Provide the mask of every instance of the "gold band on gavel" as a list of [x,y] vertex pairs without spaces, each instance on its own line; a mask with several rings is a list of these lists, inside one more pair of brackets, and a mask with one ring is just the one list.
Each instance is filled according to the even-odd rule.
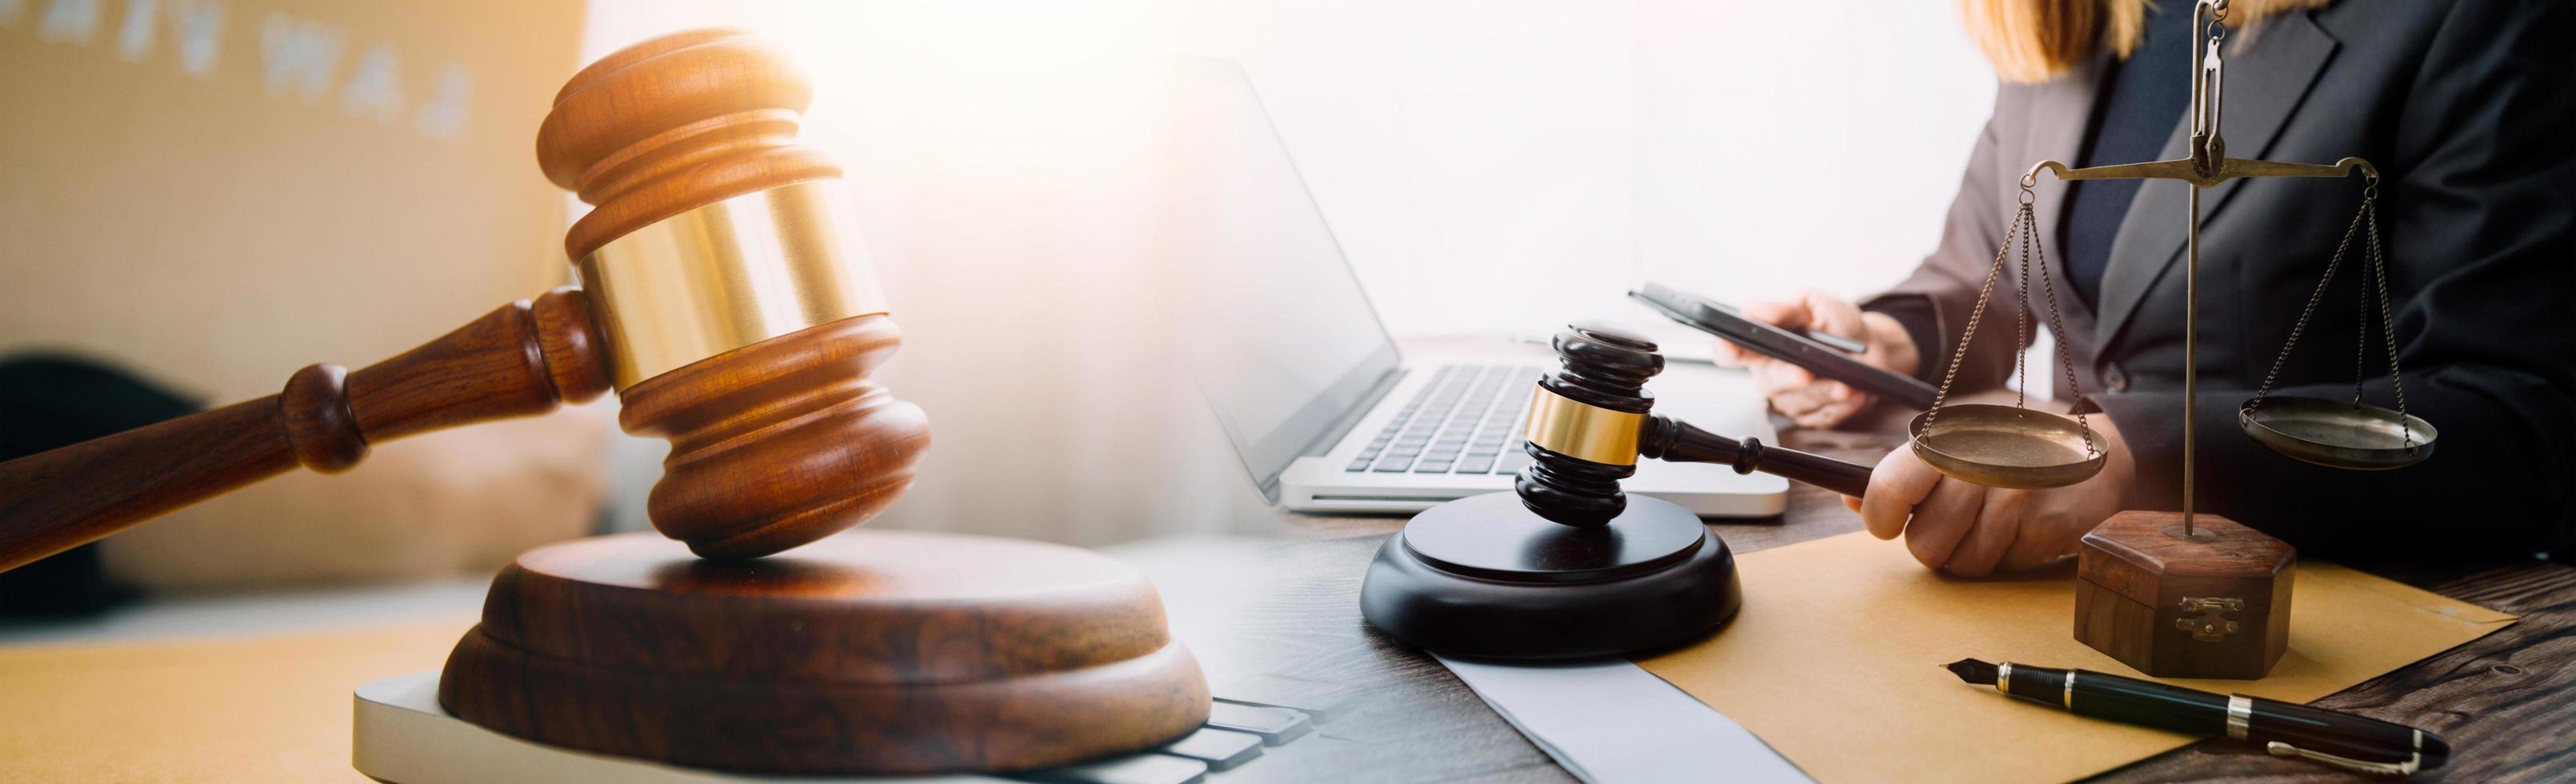
[[1616,411],[1567,398],[1541,385],[1534,388],[1525,438],[1531,443],[1560,454],[1606,465],[1633,465],[1636,461],[1639,439],[1646,418],[1644,414]]
[[621,391],[643,380],[746,345],[848,317],[887,312],[885,300],[844,216],[853,214],[840,181],[815,179],[737,196],[658,221],[608,243],[578,262],[579,275],[607,344],[615,387]]

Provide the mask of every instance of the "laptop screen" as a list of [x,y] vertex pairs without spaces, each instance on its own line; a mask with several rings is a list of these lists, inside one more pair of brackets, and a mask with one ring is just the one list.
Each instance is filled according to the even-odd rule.
[[1231,61],[1179,57],[1174,79],[1174,188],[1170,191],[1175,258],[1188,282],[1193,373],[1241,457],[1266,495],[1275,497],[1278,475],[1399,366],[1396,351],[1243,70]]

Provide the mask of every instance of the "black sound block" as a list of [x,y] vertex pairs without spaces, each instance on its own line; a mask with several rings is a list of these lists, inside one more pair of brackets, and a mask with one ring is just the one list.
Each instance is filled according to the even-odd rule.
[[1369,567],[1361,593],[1362,614],[1367,623],[1402,642],[1446,655],[1504,660],[1562,660],[1632,655],[1676,647],[1703,638],[1731,618],[1742,604],[1732,552],[1691,513],[1666,501],[1629,495],[1625,511],[1601,527],[1577,528],[1548,521],[1525,508],[1516,493],[1498,492],[1451,501],[1420,513],[1384,544]]

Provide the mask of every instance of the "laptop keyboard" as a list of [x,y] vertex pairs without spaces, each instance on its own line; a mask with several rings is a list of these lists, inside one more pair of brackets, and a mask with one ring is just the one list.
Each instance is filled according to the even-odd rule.
[[1439,366],[1429,380],[1347,466],[1346,472],[1490,474],[1514,474],[1530,462],[1521,439],[1532,384],[1543,374],[1542,366],[1453,364]]

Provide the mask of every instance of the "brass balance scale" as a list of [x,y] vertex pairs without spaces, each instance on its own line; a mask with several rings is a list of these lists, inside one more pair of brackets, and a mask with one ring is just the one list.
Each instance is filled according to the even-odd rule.
[[[2198,0],[2193,13],[2194,44],[2188,158],[2074,169],[2052,160],[2035,164],[2020,180],[2019,207],[1992,265],[1932,408],[1911,421],[1912,449],[1926,464],[1952,478],[1993,487],[2031,489],[2072,485],[2098,474],[2105,462],[2102,441],[2079,411],[2072,419],[2028,409],[2024,398],[2011,405],[1944,405],[1954,377],[2014,247],[2019,246],[2018,292],[2028,299],[2032,255],[2041,255],[2040,280],[2052,328],[2064,336],[2033,215],[2033,189],[2043,169],[2061,180],[2168,179],[2189,183],[2181,512],[2123,511],[2085,535],[2079,561],[2075,636],[2095,648],[2154,677],[2260,678],[2285,651],[2295,551],[2288,544],[2216,515],[2194,514],[2194,479],[2200,191],[2240,178],[2366,176],[2361,206],[2257,394],[2238,408],[2239,426],[2253,439],[2280,454],[2321,466],[2352,470],[2388,470],[2412,465],[2430,456],[2438,433],[2429,423],[2406,413],[2376,214],[2379,174],[2365,159],[2347,157],[2329,166],[2227,158],[2220,130],[2226,0]],[[2364,238],[2368,269],[2356,272],[2367,318],[2373,289],[2398,410],[2364,404],[2360,390],[2369,326],[2356,353],[2354,395],[2350,401],[2268,394],[2357,236]],[[2075,386],[2074,369],[2063,337],[2056,348],[2070,388]],[[2023,307],[2016,318],[2017,336],[2028,336],[2030,313]],[[2028,387],[2027,363],[2016,359],[2016,371]]]

